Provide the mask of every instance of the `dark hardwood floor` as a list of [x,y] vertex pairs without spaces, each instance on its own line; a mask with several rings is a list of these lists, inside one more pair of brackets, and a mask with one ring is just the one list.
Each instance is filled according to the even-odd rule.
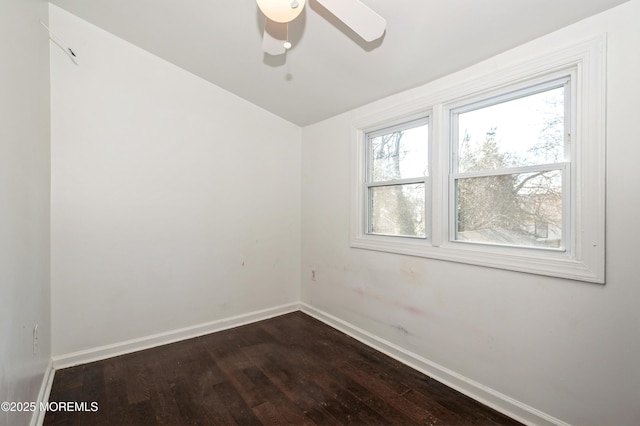
[[[87,402],[86,411],[48,411],[44,425],[197,425],[252,425],[256,424],[277,425],[397,424],[462,425],[511,425],[519,423],[378,352],[300,312],[296,312],[257,323],[180,342],[67,369],[56,371],[49,401]],[[92,412],[90,402],[97,402],[97,411]]]

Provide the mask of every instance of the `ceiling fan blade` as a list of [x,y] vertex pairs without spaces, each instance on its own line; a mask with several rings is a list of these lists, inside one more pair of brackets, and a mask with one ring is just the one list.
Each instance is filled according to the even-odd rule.
[[360,1],[361,0],[316,0],[320,4],[333,14],[366,41],[370,42],[379,38],[383,35],[386,28],[386,20]]
[[266,18],[265,25],[265,29],[263,35],[263,51],[268,54],[275,56],[283,54],[286,52],[284,44],[287,39],[286,34],[286,24],[282,24],[274,22]]

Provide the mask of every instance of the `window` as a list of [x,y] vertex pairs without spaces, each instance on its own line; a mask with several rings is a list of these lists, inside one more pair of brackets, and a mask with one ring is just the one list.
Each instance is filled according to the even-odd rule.
[[570,215],[570,169],[572,154],[570,143],[571,127],[571,78],[569,76],[452,109],[450,118],[452,125],[452,170],[450,184],[452,191],[451,221],[451,241],[560,250],[571,249],[570,228],[566,222]]
[[427,211],[426,210],[428,170],[428,119],[424,118],[366,134],[367,166],[365,187],[367,203],[367,233],[372,234],[422,238],[426,238]]
[[395,97],[385,109],[371,112],[352,123],[352,154],[351,247],[362,248],[600,283],[604,283],[604,159],[605,147],[604,102],[604,36],[533,59],[526,59],[479,76],[474,80],[457,81],[455,76],[421,88],[422,97],[414,93]]

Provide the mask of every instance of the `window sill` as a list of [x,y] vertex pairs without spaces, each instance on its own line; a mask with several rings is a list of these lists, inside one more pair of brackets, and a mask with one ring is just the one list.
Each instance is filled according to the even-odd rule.
[[470,244],[462,242],[449,242],[438,247],[423,239],[412,239],[388,237],[382,237],[371,235],[362,235],[352,239],[350,247],[399,254],[480,266],[546,276],[603,284],[604,280],[603,271],[593,271],[583,262],[572,257],[566,252],[554,250],[543,250]]

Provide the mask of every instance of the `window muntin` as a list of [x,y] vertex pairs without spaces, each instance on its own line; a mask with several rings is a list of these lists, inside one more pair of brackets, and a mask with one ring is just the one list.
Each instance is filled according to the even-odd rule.
[[570,149],[569,145],[570,125],[570,77],[562,78],[451,110],[453,152],[451,182],[453,204],[450,208],[451,228],[450,233],[452,241],[546,249],[566,250],[569,242],[570,229],[568,229],[570,180]]
[[370,234],[422,238],[427,238],[427,192],[429,168],[429,133],[428,118],[424,117],[391,127],[371,132],[365,134],[367,162],[365,181],[366,201],[366,233]]

